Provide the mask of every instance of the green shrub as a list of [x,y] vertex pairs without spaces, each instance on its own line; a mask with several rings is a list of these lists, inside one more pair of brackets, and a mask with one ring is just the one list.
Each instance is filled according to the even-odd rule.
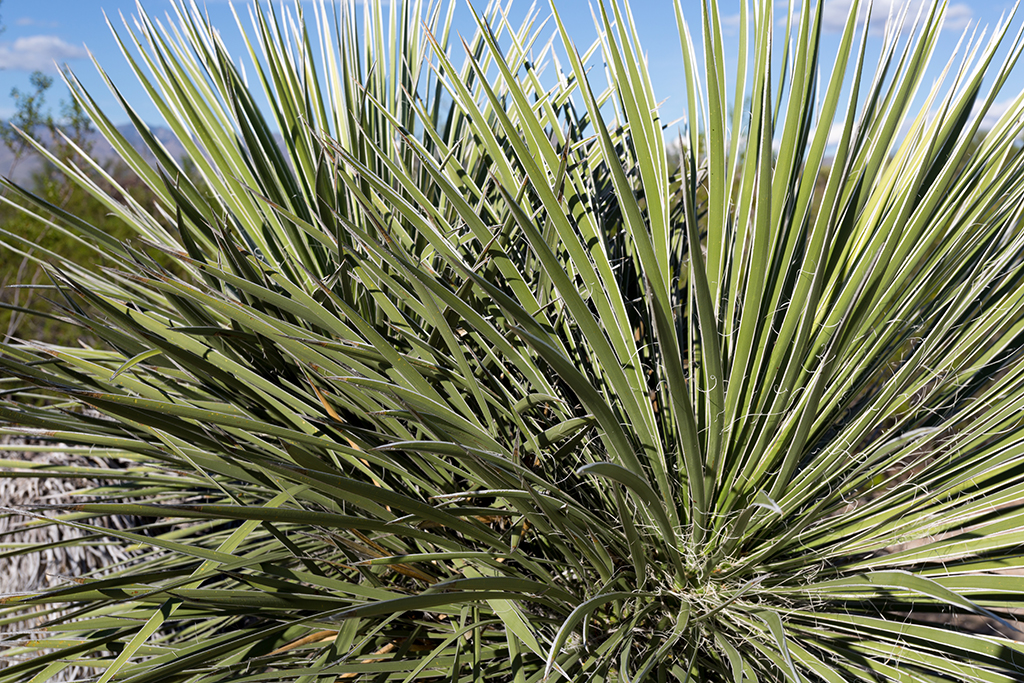
[[[767,0],[740,14],[741,71],[727,78],[717,3],[704,4],[704,70],[680,15],[690,126],[672,165],[629,8],[602,3],[598,17],[611,88],[598,94],[556,14],[553,29],[568,53],[567,73],[541,76],[527,58],[546,44],[534,14],[514,29],[493,6],[463,50],[453,47],[451,8],[368,1],[310,25],[254,7],[248,79],[269,95],[272,127],[215,31],[196,9],[177,4],[178,26],[163,29],[143,17],[130,41],[144,50],[132,64],[189,153],[202,189],[138,126],[160,163],[146,165],[73,78],[77,101],[157,198],[153,206],[113,200],[74,168],[65,169],[131,229],[126,242],[58,210],[58,226],[102,248],[107,268],[54,267],[68,317],[105,344],[94,349],[11,343],[3,346],[2,432],[106,449],[131,463],[116,470],[42,467],[30,474],[102,479],[89,503],[66,503],[61,522],[135,548],[132,561],[46,591],[6,599],[0,623],[49,618],[43,633],[10,641],[0,681],[43,680],[70,666],[94,667],[99,681],[542,681],[1020,681],[1024,663],[1015,616],[1024,605],[1024,487],[1023,230],[1022,95],[978,144],[974,140],[1024,42],[1015,38],[1002,65],[994,60],[1009,25],[965,41],[966,61],[950,62],[946,85],[921,86],[939,35],[943,7],[928,7],[914,33],[890,31],[874,66],[855,2],[836,54],[819,51],[821,4],[805,3],[782,38]],[[108,514],[147,520],[124,532],[98,524]]]
[[[55,116],[46,104],[46,96],[54,79],[39,71],[31,74],[32,93],[11,90],[16,112],[0,130],[0,138],[7,149],[10,165],[6,171],[13,176],[17,168],[18,183],[30,188],[42,199],[118,239],[132,235],[122,221],[109,218],[106,204],[78,188],[54,165],[39,157],[40,148],[65,164],[72,163],[88,170],[89,182],[100,185],[115,198],[123,201],[118,192],[127,192],[135,202],[151,202],[151,192],[118,160],[108,163],[94,159],[95,132],[88,117],[75,100],[61,103],[61,115]],[[50,226],[53,215],[46,211],[41,216],[24,213],[25,203],[8,197],[5,190],[0,200],[0,241],[6,248],[0,250],[0,340],[29,339],[61,344],[98,343],[96,338],[81,339],[81,330],[60,320],[60,310],[51,301],[55,288],[41,265],[59,266],[62,260],[87,270],[103,261],[96,247],[73,234]]]
[[[71,262],[86,270],[107,264],[106,258],[91,245],[24,214],[14,206],[0,207],[0,243],[16,249],[0,249],[0,340],[25,339],[75,346],[83,336],[81,328],[63,321],[60,306],[61,296],[46,273],[44,264],[58,267],[63,263]],[[104,206],[85,193],[78,191],[71,194],[63,209],[118,238],[125,238],[131,235],[122,222],[110,219]],[[100,344],[99,339],[85,334],[85,339],[92,344]]]

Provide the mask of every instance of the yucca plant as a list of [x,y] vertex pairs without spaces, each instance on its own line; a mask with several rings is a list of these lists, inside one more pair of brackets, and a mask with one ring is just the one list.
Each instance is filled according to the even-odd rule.
[[[868,54],[867,7],[854,1],[836,53],[822,54],[821,2],[791,9],[779,25],[770,0],[740,4],[738,73],[726,75],[720,9],[711,1],[694,17],[677,8],[688,122],[673,154],[628,6],[602,1],[595,10],[598,41],[577,49],[554,9],[551,24],[532,12],[517,26],[497,2],[476,17],[476,35],[454,40],[454,4],[365,2],[303,12],[251,7],[245,72],[195,5],[176,4],[174,22],[162,26],[143,13],[117,35],[137,76],[189,154],[189,174],[121,98],[157,163],[147,164],[70,73],[65,79],[99,130],[157,197],[149,207],[105,186],[102,166],[61,168],[135,234],[123,243],[8,181],[5,201],[97,249],[109,266],[94,272],[65,261],[48,270],[66,319],[107,344],[102,348],[65,348],[29,340],[2,346],[2,432],[119,457],[116,469],[8,464],[5,476],[89,477],[100,483],[60,509],[7,510],[34,524],[67,524],[86,533],[68,543],[122,543],[133,559],[49,589],[3,599],[0,624],[22,629],[7,641],[0,681],[45,680],[74,665],[105,681],[669,681],[1022,681],[1024,654],[1014,616],[1024,607],[1024,440],[1019,434],[1024,398],[1024,247],[1023,95],[987,130],[980,127],[1024,45],[1002,22],[988,39],[968,33],[933,87],[922,85],[942,30],[943,5],[891,19],[877,58]],[[130,531],[102,525],[110,515],[141,521]],[[604,60],[608,86],[586,68],[593,56]],[[38,550],[10,544],[0,558]]]

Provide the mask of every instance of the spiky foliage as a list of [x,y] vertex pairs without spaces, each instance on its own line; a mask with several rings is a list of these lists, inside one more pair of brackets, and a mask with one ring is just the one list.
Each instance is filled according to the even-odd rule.
[[[159,163],[146,165],[74,78],[67,77],[83,109],[158,198],[151,208],[107,195],[84,169],[64,168],[136,234],[126,244],[8,184],[38,217],[97,246],[110,266],[92,273],[68,263],[53,271],[69,318],[109,345],[101,349],[61,348],[27,341],[3,346],[5,431],[107,449],[134,464],[112,472],[54,470],[54,476],[103,476],[102,502],[67,506],[62,523],[132,546],[134,560],[64,586],[6,600],[4,620],[53,615],[42,634],[10,643],[0,681],[42,680],[68,666],[93,666],[100,682],[311,680],[592,681],[1020,681],[1024,659],[1011,616],[1024,606],[1022,493],[1024,489],[1021,216],[1024,181],[1019,97],[977,145],[982,122],[1022,47],[1019,35],[1001,65],[993,60],[1009,24],[986,41],[969,35],[932,90],[921,86],[941,28],[942,6],[927,7],[915,29],[897,16],[875,62],[854,2],[836,54],[820,54],[822,5],[806,2],[781,31],[766,0],[741,6],[739,73],[726,76],[720,14],[712,1],[693,20],[703,36],[703,69],[681,10],[678,15],[690,124],[672,163],[629,7],[598,5],[599,40],[581,56],[555,13],[552,30],[569,58],[563,72],[540,74],[531,55],[555,56],[534,13],[514,28],[497,4],[480,16],[471,41],[449,46],[454,8],[412,2],[317,8],[317,22],[252,7],[248,77],[268,94],[272,123],[198,8],[176,5],[176,24],[163,28],[144,15],[120,37],[137,75],[190,155],[190,177],[123,102]],[[584,66],[595,49],[603,55],[611,87],[596,93]],[[150,520],[131,532],[98,526],[106,514]]]

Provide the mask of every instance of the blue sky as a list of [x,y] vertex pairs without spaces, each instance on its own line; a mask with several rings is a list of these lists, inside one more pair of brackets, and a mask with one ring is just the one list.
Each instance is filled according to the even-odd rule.
[[[2,0],[0,18],[5,29],[0,36],[0,118],[6,118],[14,111],[9,93],[14,86],[27,91],[29,74],[37,68],[54,74],[53,60],[70,65],[115,122],[127,121],[99,79],[86,53],[86,46],[151,124],[160,124],[159,116],[133,78],[104,19],[104,10],[120,31],[122,14],[129,19],[136,11],[135,0]],[[671,0],[634,0],[632,4],[658,98],[666,100],[662,110],[663,121],[673,120],[683,115],[683,89],[682,62]],[[951,54],[965,26],[992,25],[1013,6],[1008,0],[993,0],[986,2],[951,0],[937,58]],[[596,36],[588,0],[557,0],[557,6],[571,33],[580,44],[588,43]],[[245,52],[227,0],[208,0],[204,5],[229,46],[239,56]],[[846,17],[849,0],[826,0],[824,22],[827,33],[823,49],[825,55],[834,53],[838,31]],[[735,18],[738,12],[738,1],[727,0],[719,5],[726,18],[726,40],[736,40]],[[162,19],[171,8],[170,0],[143,0],[143,5],[152,17]],[[1024,65],[1020,66],[1000,99],[1005,101],[1024,89]],[[875,34],[879,32],[893,0],[875,0]],[[699,25],[699,0],[682,0],[685,14],[689,17],[692,29]],[[466,34],[471,30],[471,18],[462,0],[458,0],[463,6],[456,10],[459,28]],[[62,84],[55,87],[48,100],[54,105],[67,94]],[[530,2],[517,0],[512,13],[525,11]],[[236,6],[245,6],[250,0],[237,0]],[[1024,9],[1015,23],[1024,22]],[[940,65],[932,67],[937,75]]]

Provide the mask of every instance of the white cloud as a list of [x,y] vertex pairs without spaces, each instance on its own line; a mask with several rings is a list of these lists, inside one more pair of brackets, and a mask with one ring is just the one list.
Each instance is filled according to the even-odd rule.
[[[994,128],[1000,118],[1012,108],[1015,102],[1014,98],[1005,100],[994,102],[986,112],[981,124],[981,130],[990,130]],[[982,102],[976,102],[970,115],[975,116],[980,112]]]
[[83,47],[71,44],[56,36],[50,35],[38,35],[18,38],[12,43],[0,43],[0,68],[15,70],[33,71],[38,70],[52,70],[54,62],[61,63],[71,60],[86,57],[87,53]]
[[[906,22],[912,25],[924,3],[924,0],[909,0],[908,4],[905,0],[874,0],[869,27],[872,32],[881,33],[892,15],[894,20],[904,7],[909,4],[906,14]],[[853,0],[826,0],[823,7],[822,22],[823,30],[827,32],[841,32],[845,26]],[[967,26],[973,18],[973,13],[969,5],[962,3],[948,5],[943,26],[945,30],[961,30]],[[863,15],[858,20],[862,25]],[[861,4],[862,13],[865,5]]]
[[57,21],[45,21],[28,17],[20,17],[15,22],[16,25],[26,27],[26,26],[47,27],[55,27],[59,25]]
[[965,4],[955,4],[948,7],[946,12],[944,28],[950,30],[963,30],[970,24],[973,18],[973,13],[971,7]]
[[721,23],[725,32],[731,34],[733,34],[737,32],[741,24],[741,15],[737,13],[738,14],[723,15],[721,18]]
[[840,121],[838,122],[834,122],[830,127],[826,144],[829,148],[839,144],[842,138],[842,135],[845,129],[845,121]]

